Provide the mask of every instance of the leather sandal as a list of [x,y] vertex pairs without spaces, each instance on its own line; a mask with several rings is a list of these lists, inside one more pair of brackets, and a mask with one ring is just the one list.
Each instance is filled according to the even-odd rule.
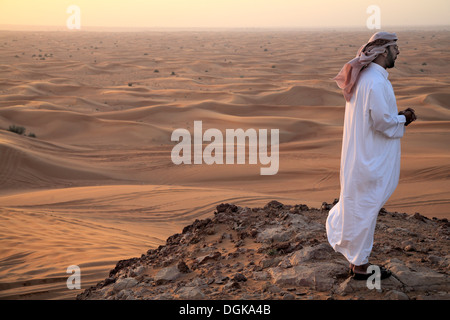
[[[358,273],[353,271],[355,270],[352,270],[353,275],[352,276],[353,279],[356,280],[367,280],[368,278],[372,276],[375,271],[375,270],[371,273]],[[382,280],[387,278],[391,276],[392,274],[392,272],[383,267],[380,266],[380,279]]]

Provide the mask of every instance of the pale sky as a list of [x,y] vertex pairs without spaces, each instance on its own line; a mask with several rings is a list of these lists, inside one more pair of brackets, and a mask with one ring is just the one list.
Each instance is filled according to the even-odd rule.
[[366,10],[371,5],[377,5],[380,9],[381,26],[408,26],[449,25],[450,17],[450,0],[284,0],[0,0],[0,25],[66,26],[66,22],[71,14],[65,11],[71,4],[80,7],[80,19],[81,27],[95,27],[150,28],[154,27],[171,28],[218,28],[231,27],[235,28],[310,27],[366,27],[366,22],[370,15]]

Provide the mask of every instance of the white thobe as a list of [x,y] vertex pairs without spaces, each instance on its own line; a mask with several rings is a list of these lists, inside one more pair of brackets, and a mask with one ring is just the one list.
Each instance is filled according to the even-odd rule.
[[400,140],[403,136],[406,119],[404,115],[398,115],[397,105],[393,89],[388,78],[388,72],[381,66],[373,62],[360,73],[360,77],[354,88],[354,93],[350,101],[346,104],[340,170],[340,182],[341,188],[339,202],[330,210],[326,223],[328,241],[335,250],[343,254],[349,262],[355,265],[361,265],[367,263],[373,244],[373,239],[377,217],[380,210],[398,185],[400,170],[400,159],[401,149]]

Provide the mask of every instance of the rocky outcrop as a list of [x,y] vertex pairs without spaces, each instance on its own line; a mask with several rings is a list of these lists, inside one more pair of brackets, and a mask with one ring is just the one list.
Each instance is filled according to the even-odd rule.
[[323,203],[320,209],[309,208],[305,205],[285,205],[277,201],[270,202],[262,208],[241,207],[231,204],[220,204],[211,218],[195,221],[183,229],[181,233],[170,236],[164,246],[149,250],[139,258],[119,261],[106,279],[78,295],[77,299],[285,299],[450,299],[449,256],[450,237],[449,222],[445,219],[429,219],[417,213],[413,215],[381,210],[378,219],[371,262],[392,270],[392,276],[381,281],[381,287],[370,289],[366,281],[355,281],[348,272],[348,263],[343,256],[335,252],[328,243],[324,226],[328,211],[334,204]]

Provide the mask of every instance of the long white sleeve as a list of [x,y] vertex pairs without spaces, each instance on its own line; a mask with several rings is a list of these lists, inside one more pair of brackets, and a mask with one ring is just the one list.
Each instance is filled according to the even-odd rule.
[[388,100],[388,94],[386,91],[386,86],[378,83],[370,89],[368,101],[370,113],[373,123],[374,129],[382,133],[390,138],[402,138],[404,134],[404,124],[407,118],[403,115],[398,115],[397,109],[394,110]]

